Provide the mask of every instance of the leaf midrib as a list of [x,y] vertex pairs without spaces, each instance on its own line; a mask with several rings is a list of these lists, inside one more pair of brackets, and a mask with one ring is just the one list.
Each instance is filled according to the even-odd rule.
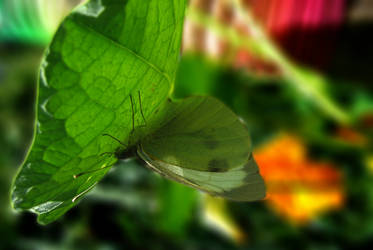
[[73,20],[74,24],[75,23],[82,28],[86,29],[90,32],[92,32],[113,44],[118,47],[128,52],[146,64],[151,68],[157,72],[163,77],[164,77],[169,84],[171,86],[172,86],[172,82],[170,76],[148,60],[142,56],[126,46],[108,37],[102,33],[98,31],[93,29],[87,25],[82,22],[76,21],[78,20]]

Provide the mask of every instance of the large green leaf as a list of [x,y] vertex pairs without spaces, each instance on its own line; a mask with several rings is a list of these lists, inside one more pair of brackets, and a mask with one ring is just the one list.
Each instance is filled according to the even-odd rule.
[[[184,12],[185,0],[92,0],[77,9],[67,17],[58,30],[45,56],[40,72],[35,139],[21,170],[15,180],[12,191],[12,199],[15,209],[28,210],[37,213],[39,222],[44,224],[52,222],[76,204],[77,200],[97,183],[109,169],[104,167],[116,163],[112,156],[99,156],[104,152],[113,152],[119,144],[101,134],[107,133],[123,141],[127,141],[132,127],[130,95],[137,97],[141,89],[142,109],[146,120],[166,100],[172,89],[180,48]],[[135,125],[140,126],[143,121],[140,115],[140,103],[138,98],[134,98]],[[103,170],[74,179],[73,175],[99,168]]]

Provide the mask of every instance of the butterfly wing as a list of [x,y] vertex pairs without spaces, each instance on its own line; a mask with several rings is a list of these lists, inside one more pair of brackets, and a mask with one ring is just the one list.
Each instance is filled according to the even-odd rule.
[[166,177],[214,195],[222,196],[230,199],[243,201],[256,200],[264,197],[265,193],[264,183],[258,171],[258,167],[253,159],[249,157],[251,149],[250,141],[247,128],[243,123],[233,112],[216,98],[195,96],[182,101],[169,104],[167,113],[169,117],[157,130],[142,140],[138,147],[138,155],[155,171]]
[[141,140],[142,147],[147,154],[151,155],[169,164],[191,169],[203,171],[223,172],[247,162],[247,158],[250,152],[250,140],[246,126],[234,113],[221,102],[215,98],[211,97],[193,96],[178,102],[167,103],[166,108],[165,116],[166,121],[156,130]]
[[145,152],[143,150],[140,144],[138,152],[139,156],[146,162],[148,167],[166,178],[179,182],[215,196],[219,196],[236,201],[253,201],[263,199],[266,193],[265,185],[263,180],[259,173],[255,160],[252,158],[245,164],[231,169],[226,172],[211,172],[182,168],[178,166],[172,165],[155,158],[153,158]]

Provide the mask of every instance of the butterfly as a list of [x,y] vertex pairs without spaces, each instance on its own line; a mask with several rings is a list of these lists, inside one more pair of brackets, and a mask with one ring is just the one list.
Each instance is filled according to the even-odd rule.
[[[194,96],[178,101],[167,100],[151,123],[149,133],[126,145],[111,135],[107,135],[118,141],[122,145],[113,153],[117,159],[124,159],[135,155],[144,162],[147,167],[164,177],[213,195],[236,201],[250,201],[259,200],[265,197],[265,185],[251,152],[250,140],[247,127],[241,119],[226,106],[216,98],[205,96]],[[132,110],[132,132],[135,132],[134,121],[133,99],[130,95]],[[140,104],[141,106],[141,97],[139,93]],[[145,119],[141,111],[143,119]]]

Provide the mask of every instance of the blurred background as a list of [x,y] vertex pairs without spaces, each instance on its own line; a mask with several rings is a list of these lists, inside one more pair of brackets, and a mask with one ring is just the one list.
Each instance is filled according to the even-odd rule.
[[136,161],[122,162],[76,207],[57,222],[44,227],[37,224],[35,215],[27,213],[15,213],[9,206],[9,190],[12,179],[27,152],[33,132],[37,74],[41,57],[61,19],[81,0],[0,0],[0,231],[0,249],[242,249],[360,249],[373,243],[373,48],[373,0],[190,0],[185,23],[182,54],[174,95],[179,98],[195,94],[215,95],[229,106],[247,122],[254,145],[254,156],[267,185],[268,195],[263,201],[248,203],[234,203],[204,195],[192,189],[161,178],[139,165]]

